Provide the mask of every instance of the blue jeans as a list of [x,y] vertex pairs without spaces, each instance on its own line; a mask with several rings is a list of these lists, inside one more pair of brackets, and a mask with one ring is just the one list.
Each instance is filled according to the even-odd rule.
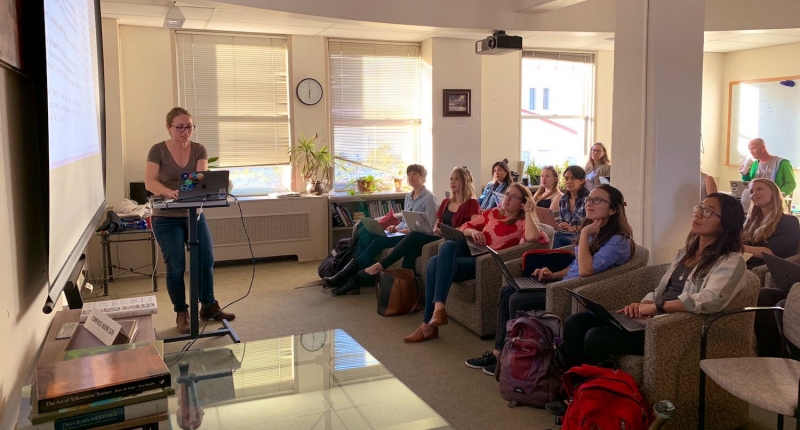
[[[186,296],[184,276],[186,268],[185,247],[188,240],[188,217],[165,217],[153,217],[153,230],[163,255],[167,271],[166,278],[167,290],[176,313],[186,311],[189,307],[186,301]],[[197,223],[198,247],[200,266],[199,300],[203,304],[215,304],[213,285],[213,268],[214,262],[213,245],[210,231],[204,215],[201,214]]]
[[372,235],[364,228],[358,229],[358,242],[355,260],[357,262],[359,269],[365,269],[374,263],[376,258],[380,253],[384,249],[393,247],[402,241],[405,236],[388,237]]
[[427,264],[426,283],[425,287],[426,298],[423,322],[428,323],[433,315],[435,302],[445,302],[451,286],[453,282],[458,282],[476,278],[476,257],[466,256],[458,245],[453,241],[445,241],[441,246],[438,255],[431,258]]
[[566,246],[573,245],[574,240],[578,238],[580,234],[576,233],[556,232],[554,238],[553,245],[553,249],[555,249]]

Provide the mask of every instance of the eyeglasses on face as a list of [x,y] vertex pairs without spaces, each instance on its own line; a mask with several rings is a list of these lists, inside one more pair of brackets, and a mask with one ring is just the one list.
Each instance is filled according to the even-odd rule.
[[514,194],[494,192],[495,197],[499,200],[507,199],[510,201],[523,201],[523,197],[518,196]]
[[693,214],[697,213],[699,210],[701,215],[704,218],[710,218],[713,214],[721,219],[722,219],[721,215],[718,214],[711,209],[705,207],[700,204],[698,204],[693,206],[692,211]]
[[602,153],[603,151],[603,149],[601,148],[595,148],[597,149],[592,149],[591,152],[594,153]]
[[610,204],[608,205],[612,205],[610,201],[600,197],[593,197],[595,198],[590,197],[586,197],[585,199],[585,203],[591,203],[596,206],[597,205],[599,205],[604,202]]
[[183,132],[187,130],[192,131],[196,129],[196,125],[192,124],[184,126],[183,125],[175,126],[170,126],[176,129],[175,130],[182,133]]

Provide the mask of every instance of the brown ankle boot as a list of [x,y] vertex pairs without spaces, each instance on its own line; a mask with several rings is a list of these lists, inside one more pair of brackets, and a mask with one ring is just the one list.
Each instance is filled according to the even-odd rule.
[[180,334],[188,334],[190,331],[190,324],[189,315],[188,311],[183,311],[181,312],[177,312],[176,321],[176,325],[178,330]]
[[217,321],[221,321],[225,319],[232,322],[235,318],[235,314],[222,311],[217,301],[211,304],[203,304],[200,309],[199,314],[199,318],[204,321],[211,319]]

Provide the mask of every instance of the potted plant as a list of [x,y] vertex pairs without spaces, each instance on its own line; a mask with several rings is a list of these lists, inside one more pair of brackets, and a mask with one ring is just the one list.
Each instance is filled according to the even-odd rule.
[[373,175],[369,175],[356,178],[355,182],[357,188],[357,192],[362,193],[370,193],[374,192],[378,190],[377,181]]
[[291,161],[297,164],[306,183],[306,193],[320,195],[325,191],[325,188],[330,179],[330,172],[332,164],[332,157],[326,145],[317,151],[315,141],[319,135],[315,133],[314,137],[307,139],[303,134],[298,140],[298,144],[289,148],[289,152]]
[[536,185],[540,184],[540,180],[542,172],[542,168],[540,166],[536,165],[534,160],[531,160],[528,164],[525,169],[525,173],[529,178],[531,182],[530,185]]

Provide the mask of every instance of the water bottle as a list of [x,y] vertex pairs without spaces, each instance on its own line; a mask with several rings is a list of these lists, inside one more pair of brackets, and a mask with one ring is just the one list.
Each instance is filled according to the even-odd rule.
[[667,420],[669,420],[671,416],[674,412],[675,408],[674,404],[668,400],[662,400],[654,405],[654,410],[656,418],[654,422],[650,426],[647,430],[657,430],[661,428]]

